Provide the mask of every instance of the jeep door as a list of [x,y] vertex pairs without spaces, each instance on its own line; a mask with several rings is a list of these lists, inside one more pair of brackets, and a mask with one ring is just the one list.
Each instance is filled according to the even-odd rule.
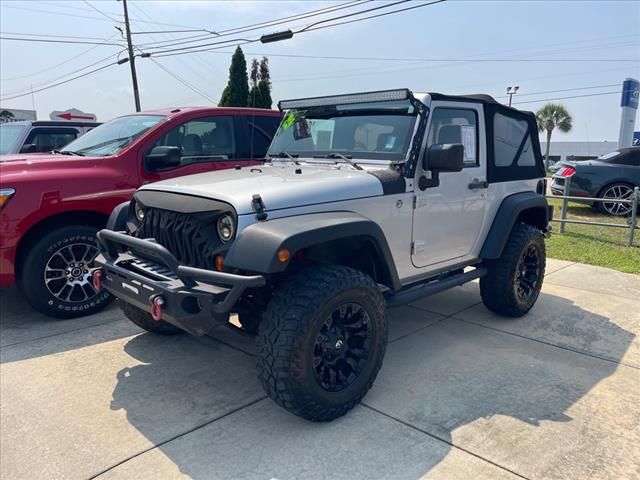
[[482,105],[473,103],[453,102],[432,102],[427,129],[425,152],[431,145],[461,143],[464,147],[464,166],[461,172],[443,172],[439,174],[439,185],[420,190],[418,179],[423,175],[430,177],[432,173],[424,170],[421,160],[416,171],[415,204],[413,223],[412,262],[415,267],[425,267],[458,259],[462,261],[477,254],[477,243],[485,219],[487,185],[486,178],[486,162],[485,129]]

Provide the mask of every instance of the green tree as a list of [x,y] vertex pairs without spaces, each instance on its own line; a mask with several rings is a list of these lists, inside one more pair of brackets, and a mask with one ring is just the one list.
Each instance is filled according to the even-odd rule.
[[265,108],[269,109],[272,108],[271,85],[270,73],[269,69],[268,58],[265,56],[263,56],[259,64],[259,80],[257,88],[260,94],[261,100],[261,108]]
[[249,96],[249,90],[246,61],[242,49],[238,46],[233,54],[229,71],[229,81],[223,92],[218,106],[246,107]]
[[263,58],[259,61],[253,58],[249,77],[251,84],[251,88],[249,94],[248,105],[253,107],[270,109],[272,107],[271,86],[269,67],[267,57],[261,57]]
[[8,122],[14,119],[15,117],[12,112],[11,112],[7,110],[2,110],[0,113],[0,123]]
[[547,140],[545,158],[545,165],[548,170],[549,167],[549,159],[550,143],[553,130],[556,128],[562,132],[569,132],[572,128],[572,117],[563,105],[559,104],[548,103],[535,113],[539,132],[546,131],[546,138]]
[[249,75],[251,87],[249,93],[248,106],[253,107],[259,108],[262,104],[261,92],[258,90],[259,74],[259,64],[257,60],[253,58],[251,65],[250,73]]

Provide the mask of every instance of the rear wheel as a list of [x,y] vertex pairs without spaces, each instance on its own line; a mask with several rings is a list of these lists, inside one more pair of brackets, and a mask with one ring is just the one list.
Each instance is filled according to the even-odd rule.
[[597,202],[596,206],[601,212],[615,216],[626,216],[630,214],[632,210],[632,206],[631,203],[625,203],[615,201],[617,200],[632,200],[634,190],[631,185],[623,183],[617,183],[607,186],[599,195],[599,197],[610,201]]
[[59,318],[72,318],[96,313],[105,307],[114,298],[105,290],[95,290],[92,284],[90,273],[94,260],[98,253],[95,235],[98,228],[86,225],[82,226],[66,226],[49,232],[30,246],[19,273],[19,285],[31,307],[47,315]]
[[343,415],[360,402],[372,385],[382,364],[387,340],[387,331],[384,300],[375,282],[362,272],[346,267],[326,265],[300,272],[288,280],[275,291],[261,322],[258,339],[259,357],[258,361],[259,377],[268,395],[280,405],[294,414],[313,421],[328,421]]
[[155,321],[149,313],[141,309],[127,303],[119,300],[119,305],[126,317],[139,327],[149,332],[162,335],[174,335],[184,333],[181,329],[163,320]]
[[501,258],[487,263],[488,273],[480,279],[480,289],[483,302],[488,309],[496,313],[511,317],[519,317],[527,313],[532,307],[538,298],[542,285],[545,271],[546,255],[544,239],[539,229],[526,224],[518,224],[513,229],[503,251]]

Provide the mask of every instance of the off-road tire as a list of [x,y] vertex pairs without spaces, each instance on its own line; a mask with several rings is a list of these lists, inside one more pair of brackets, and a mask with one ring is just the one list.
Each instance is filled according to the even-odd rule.
[[[55,318],[66,319],[89,315],[100,311],[113,300],[113,296],[104,289],[89,296],[93,289],[90,283],[89,265],[84,262],[82,267],[78,269],[79,275],[76,280],[85,284],[84,288],[77,284],[65,288],[66,279],[53,279],[71,268],[64,257],[57,256],[59,251],[69,256],[69,247],[80,257],[84,256],[82,249],[91,247],[95,252],[97,227],[86,225],[73,225],[58,228],[50,231],[34,242],[25,246],[27,253],[23,261],[19,263],[18,278],[18,285],[30,305],[41,313]],[[75,288],[73,301],[66,301],[66,288]],[[49,278],[44,278],[49,265]],[[57,267],[52,272],[51,267]]]
[[[483,303],[490,310],[501,315],[512,317],[521,317],[531,309],[538,297],[543,281],[545,271],[546,255],[544,239],[539,229],[526,224],[516,224],[513,229],[505,246],[501,256],[498,260],[487,262],[488,273],[480,279],[480,290]],[[525,299],[520,298],[517,292],[516,282],[518,277],[518,271],[522,265],[523,256],[532,248],[537,252],[537,276],[532,288],[532,294]]]
[[149,313],[128,303],[119,300],[118,303],[122,311],[127,318],[142,329],[155,334],[164,335],[174,335],[184,333],[184,331],[165,321],[161,320],[155,321]]
[[[274,401],[292,413],[312,421],[329,421],[343,415],[359,403],[372,385],[382,364],[387,342],[387,325],[385,315],[385,303],[377,285],[370,277],[357,270],[341,266],[325,265],[312,268],[296,273],[275,290],[261,322],[257,340],[259,377],[266,392]],[[351,384],[339,391],[329,391],[321,386],[316,377],[313,362],[317,339],[326,319],[342,306],[355,303],[364,308],[369,320],[367,324],[371,333],[369,352],[362,368]]]

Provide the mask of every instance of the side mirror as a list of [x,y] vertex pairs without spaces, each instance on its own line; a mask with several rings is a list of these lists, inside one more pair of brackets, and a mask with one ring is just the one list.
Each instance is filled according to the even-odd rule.
[[180,165],[181,161],[181,148],[174,146],[155,146],[145,157],[145,165],[151,170],[158,170],[170,168],[174,168]]
[[435,144],[430,146],[423,159],[423,169],[427,170],[442,172],[458,172],[463,169],[464,161],[464,146],[461,144]]
[[36,153],[37,151],[37,145],[35,144],[25,144],[21,147],[20,152],[21,153]]
[[426,151],[422,161],[423,170],[431,170],[431,179],[423,175],[418,179],[418,185],[421,190],[439,186],[439,174],[442,172],[458,172],[463,169],[464,161],[464,146],[461,144],[434,144]]

